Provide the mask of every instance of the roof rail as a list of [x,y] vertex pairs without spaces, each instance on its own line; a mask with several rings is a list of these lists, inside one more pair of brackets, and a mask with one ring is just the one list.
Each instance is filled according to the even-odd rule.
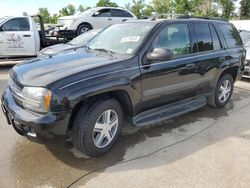
[[212,20],[223,21],[228,22],[228,20],[223,18],[211,17],[205,17],[199,16],[185,15],[180,15],[182,16],[178,16],[177,19],[187,19],[194,18],[199,19]]
[[155,20],[160,18],[171,19],[178,18],[176,17],[182,16],[186,16],[186,14],[181,14],[169,13],[161,14],[163,13],[160,14],[156,12],[154,12],[153,14],[152,12],[151,20]]

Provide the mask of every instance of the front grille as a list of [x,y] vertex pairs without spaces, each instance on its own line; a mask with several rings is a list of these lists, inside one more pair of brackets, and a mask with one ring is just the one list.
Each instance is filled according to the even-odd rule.
[[21,106],[22,106],[22,91],[23,87],[12,79],[11,77],[9,80],[8,86],[9,85],[10,90],[16,103]]

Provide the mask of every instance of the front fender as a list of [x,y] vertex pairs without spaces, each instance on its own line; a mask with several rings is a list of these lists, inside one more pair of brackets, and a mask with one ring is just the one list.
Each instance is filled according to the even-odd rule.
[[63,108],[72,109],[80,102],[90,97],[115,91],[125,91],[128,95],[130,99],[132,106],[135,107],[140,103],[141,96],[140,89],[140,83],[133,82],[133,81],[126,77],[119,77],[121,78],[117,78],[107,79],[97,78],[94,80],[84,81],[73,85],[69,87],[60,89],[55,93],[62,94],[64,95],[56,98],[55,100],[59,106],[55,105],[53,110],[57,111],[58,110]]

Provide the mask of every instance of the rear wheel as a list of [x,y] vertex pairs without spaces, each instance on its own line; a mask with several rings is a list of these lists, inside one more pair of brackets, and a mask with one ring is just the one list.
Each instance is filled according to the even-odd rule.
[[118,137],[120,133],[123,115],[122,114],[122,110],[119,103],[113,99],[102,99],[97,101],[88,108],[82,108],[78,114],[75,121],[73,129],[73,140],[74,146],[84,153],[92,157],[95,157],[105,153],[113,146]]
[[209,99],[209,104],[214,107],[224,107],[229,101],[232,95],[234,87],[234,81],[233,77],[229,74],[224,74],[219,80],[216,86],[214,93]]
[[90,25],[88,24],[81,24],[77,29],[77,33],[76,31],[77,35],[77,36],[82,34],[92,29]]

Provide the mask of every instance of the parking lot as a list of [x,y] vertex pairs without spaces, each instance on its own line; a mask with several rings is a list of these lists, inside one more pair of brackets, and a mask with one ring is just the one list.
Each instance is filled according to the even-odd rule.
[[[245,79],[236,83],[234,94],[230,103],[224,109],[214,109],[209,107],[205,107],[196,111],[174,119],[163,125],[139,129],[124,125],[122,135],[112,150],[105,155],[95,159],[87,158],[74,149],[71,142],[69,141],[62,145],[49,145],[45,146],[33,143],[18,135],[7,123],[1,111],[0,114],[0,175],[1,187],[82,187],[143,187],[238,187],[250,187],[250,127],[249,123],[250,107],[250,80]],[[1,66],[0,71],[0,93],[1,95],[7,83],[8,76],[8,72],[11,66]]]

